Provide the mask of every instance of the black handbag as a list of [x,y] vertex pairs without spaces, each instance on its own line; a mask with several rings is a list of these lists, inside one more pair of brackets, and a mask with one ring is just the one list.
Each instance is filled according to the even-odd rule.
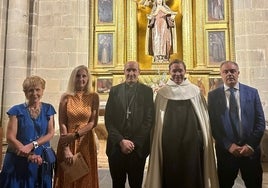
[[43,149],[42,158],[44,163],[52,164],[56,162],[56,156],[55,152],[52,147],[41,146],[43,147]]

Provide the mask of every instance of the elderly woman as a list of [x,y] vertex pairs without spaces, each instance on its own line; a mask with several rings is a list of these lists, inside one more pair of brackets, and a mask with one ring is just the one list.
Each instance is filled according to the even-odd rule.
[[[58,165],[54,180],[55,188],[64,188],[69,187],[76,188],[99,188],[98,180],[97,157],[97,152],[93,128],[97,125],[99,105],[99,98],[98,94],[94,92],[90,92],[90,75],[87,67],[83,65],[80,65],[73,70],[69,79],[67,91],[62,95],[59,106],[59,113],[60,139],[58,144],[57,153]],[[63,166],[72,165],[78,153],[82,156],[89,170],[86,174],[81,177],[71,178],[67,178],[66,171],[67,168],[63,168]],[[82,174],[81,171],[77,171],[74,175]]]
[[37,76],[30,76],[25,79],[23,83],[23,89],[27,102],[13,106],[7,113],[9,118],[6,135],[8,146],[0,176],[0,184],[2,188],[19,187],[26,187],[30,188],[39,187],[48,188],[52,187],[52,176],[53,164],[45,163],[42,158],[43,154],[42,153],[44,147],[49,147],[50,145],[49,141],[51,140],[54,134],[54,114],[56,113],[54,107],[50,104],[42,102],[41,101],[45,87],[45,80]]

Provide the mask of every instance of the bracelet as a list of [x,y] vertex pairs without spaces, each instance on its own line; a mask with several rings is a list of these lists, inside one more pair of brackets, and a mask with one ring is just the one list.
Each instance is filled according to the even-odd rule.
[[76,139],[80,138],[80,136],[78,132],[79,131],[75,131],[74,138]]
[[34,149],[37,149],[39,146],[37,141],[34,141],[32,142]]

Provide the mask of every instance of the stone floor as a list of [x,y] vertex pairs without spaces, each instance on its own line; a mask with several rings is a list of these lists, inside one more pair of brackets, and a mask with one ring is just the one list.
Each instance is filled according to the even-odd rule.
[[[99,140],[99,149],[98,156],[99,174],[99,182],[100,188],[111,188],[112,186],[111,182],[112,184],[111,178],[109,173],[109,169],[107,161],[107,157],[105,153],[106,143],[104,140]],[[264,170],[263,177],[263,188],[268,188],[268,162],[263,162],[263,172]],[[239,175],[238,178],[237,178],[234,186],[232,187],[235,188],[245,188],[243,181]],[[128,184],[126,184],[126,188],[129,188]],[[145,172],[146,174],[146,171]]]

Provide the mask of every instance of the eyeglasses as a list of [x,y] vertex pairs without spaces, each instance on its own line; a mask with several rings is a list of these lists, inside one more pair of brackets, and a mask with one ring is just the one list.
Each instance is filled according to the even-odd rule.
[[231,74],[237,73],[237,70],[235,69],[231,69],[229,70],[223,70],[222,73],[224,74],[228,74],[229,71]]

